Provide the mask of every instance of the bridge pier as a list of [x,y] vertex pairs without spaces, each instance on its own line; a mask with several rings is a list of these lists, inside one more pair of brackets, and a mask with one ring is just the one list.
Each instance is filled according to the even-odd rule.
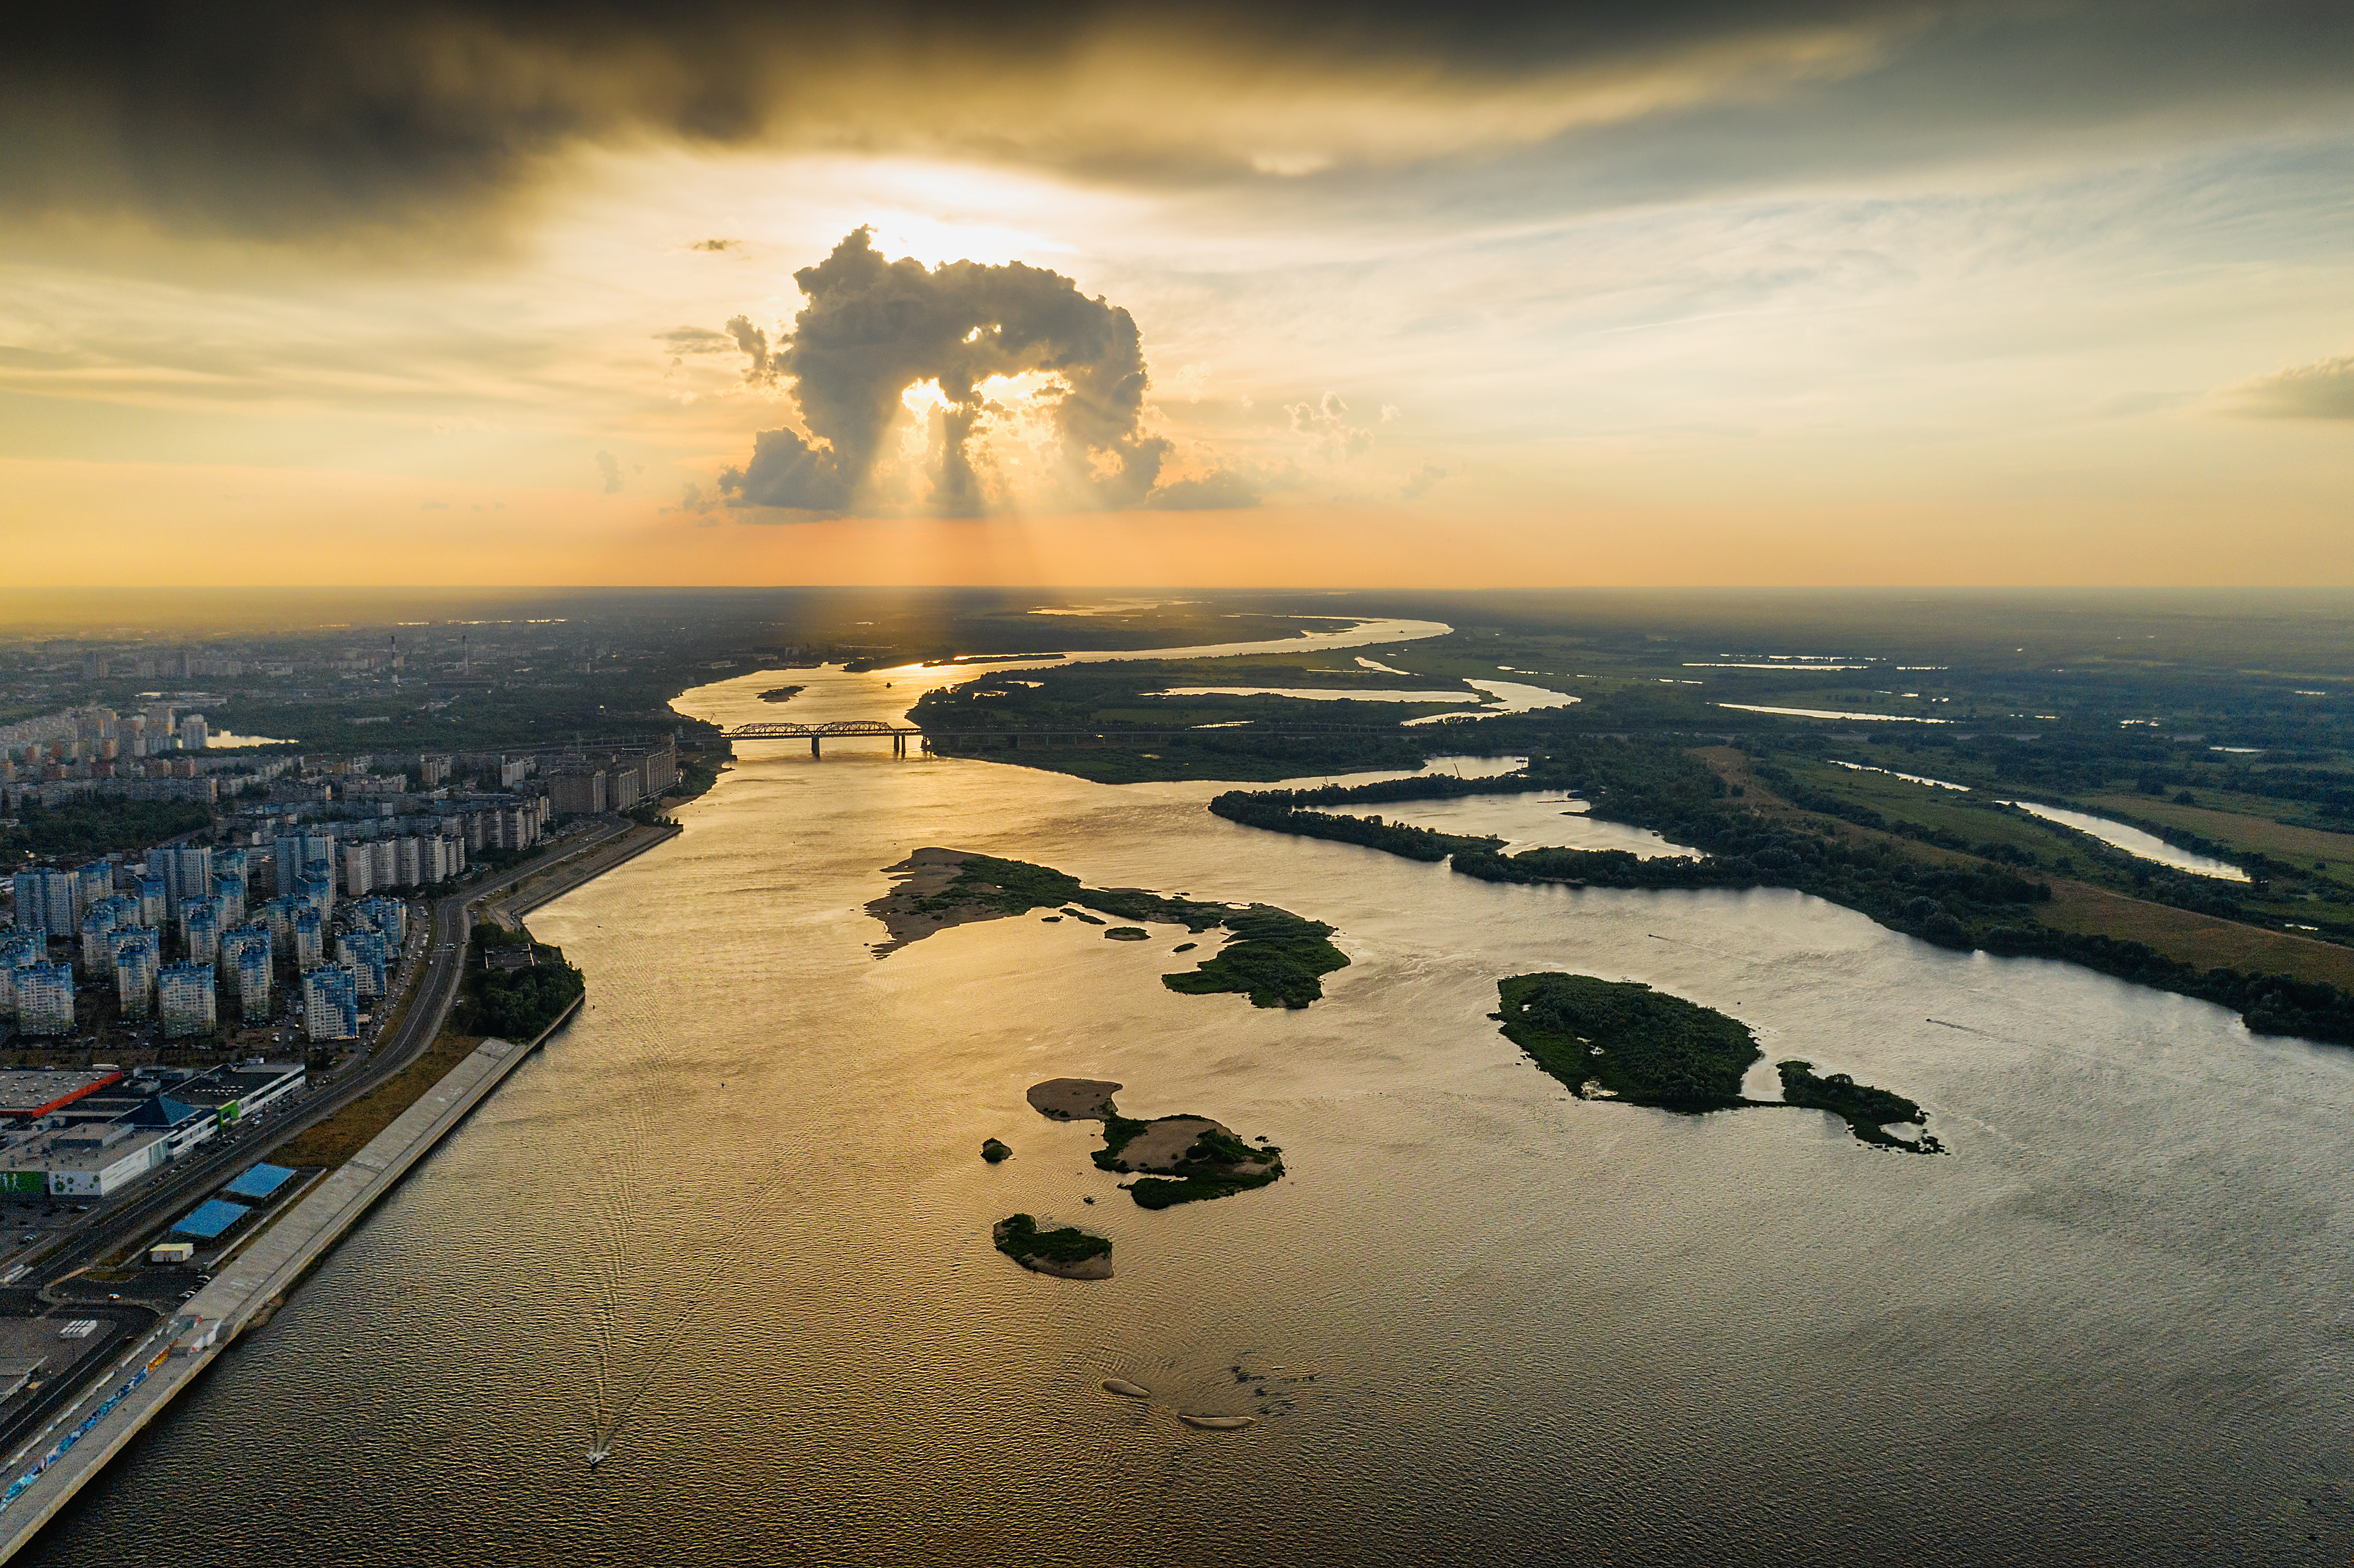
[[812,735],[810,742],[812,758],[818,758],[822,756],[821,747],[821,740],[818,736]]

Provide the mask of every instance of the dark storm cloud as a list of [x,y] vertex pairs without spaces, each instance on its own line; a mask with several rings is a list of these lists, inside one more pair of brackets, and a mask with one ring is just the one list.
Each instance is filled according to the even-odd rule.
[[759,432],[748,462],[721,473],[718,488],[737,504],[831,513],[856,504],[905,410],[902,395],[919,382],[934,382],[950,407],[940,414],[931,504],[949,515],[974,515],[985,509],[986,487],[972,461],[971,438],[982,422],[1003,412],[979,390],[986,379],[1041,371],[1053,378],[1043,397],[1060,450],[1062,499],[1071,505],[1119,508],[1140,502],[1152,489],[1169,444],[1140,428],[1149,380],[1139,330],[1128,311],[1082,294],[1070,278],[1020,263],[991,265],[959,260],[929,270],[912,259],[886,261],[864,228],[846,237],[824,261],[794,274],[809,302],[777,347],[744,317],[727,323],[748,356],[749,380],[786,378],[814,443],[790,429]]
[[[1844,106],[1839,122],[1794,124],[1786,157],[1831,156],[1859,131],[1935,123],[1941,135],[2107,116],[2192,114],[2216,96],[2283,105],[2345,89],[2354,12],[2340,0],[1701,0],[1469,6],[1057,0],[982,8],[924,0],[845,8],[714,0],[651,6],[611,0],[387,0],[372,5],[249,3],[47,5],[13,17],[0,57],[0,203],[16,211],[123,212],[172,225],[297,239],[403,224],[414,238],[472,233],[481,216],[571,145],[643,139],[945,152],[1152,179],[1267,179],[1367,156],[1408,163],[1494,144],[1523,145],[1735,103],[1806,101],[1840,80],[1886,84]],[[1282,106],[1348,82],[1365,142],[1296,148]],[[1546,104],[1582,93],[1595,105],[1549,120]],[[1129,87],[1169,90],[1121,115]],[[1386,119],[1384,96],[1429,111]],[[1633,93],[1613,73],[1649,73]]]

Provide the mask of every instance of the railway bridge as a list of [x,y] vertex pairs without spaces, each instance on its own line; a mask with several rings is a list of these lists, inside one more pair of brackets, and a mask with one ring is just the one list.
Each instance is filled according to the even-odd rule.
[[812,757],[822,757],[825,739],[889,737],[895,756],[906,756],[911,737],[926,754],[1040,746],[1119,746],[1139,743],[1161,743],[1214,735],[1271,738],[1309,738],[1331,736],[1394,733],[1394,726],[1237,724],[1155,728],[1040,728],[971,730],[931,730],[879,720],[850,720],[822,723],[766,722],[742,725],[723,731],[723,737],[731,741],[808,739]]

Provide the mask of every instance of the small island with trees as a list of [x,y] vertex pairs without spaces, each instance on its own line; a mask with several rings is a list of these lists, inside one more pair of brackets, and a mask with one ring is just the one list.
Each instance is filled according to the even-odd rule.
[[1110,1239],[1069,1227],[1041,1231],[1032,1214],[1018,1213],[1000,1221],[991,1229],[995,1248],[1026,1269],[1060,1277],[1079,1280],[1100,1280],[1113,1278]]
[[1034,1085],[1025,1096],[1034,1109],[1053,1120],[1099,1120],[1105,1124],[1105,1147],[1092,1154],[1093,1162],[1103,1171],[1143,1175],[1125,1188],[1140,1206],[1155,1211],[1183,1202],[1220,1198],[1270,1184],[1285,1174],[1279,1149],[1267,1144],[1254,1149],[1220,1122],[1196,1115],[1178,1115],[1146,1120],[1121,1116],[1111,1097],[1123,1086],[1100,1079],[1056,1078]]
[[[1054,868],[947,848],[926,846],[885,871],[899,880],[891,892],[869,903],[867,911],[885,925],[888,938],[874,948],[878,959],[912,941],[953,926],[1023,915],[1044,906],[1095,927],[1105,924],[1078,906],[1130,921],[1182,925],[1194,934],[1223,927],[1231,936],[1217,953],[1193,969],[1162,976],[1166,988],[1185,994],[1240,993],[1260,1008],[1304,1008],[1322,995],[1320,976],[1348,966],[1350,959],[1330,941],[1333,927],[1264,903],[1237,906],[1127,888],[1089,888]],[[1112,927],[1104,934],[1122,941],[1139,938],[1119,934],[1137,927]]]
[[1927,1115],[1915,1102],[1893,1092],[1857,1084],[1845,1073],[1817,1077],[1807,1061],[1792,1060],[1778,1064],[1785,1095],[1782,1101],[1756,1100],[1743,1094],[1744,1076],[1764,1056],[1750,1028],[1736,1018],[1644,985],[1558,971],[1507,977],[1499,982],[1501,1032],[1543,1068],[1585,1099],[1607,1099],[1690,1114],[1778,1105],[1824,1109],[1842,1118],[1856,1139],[1878,1148],[1928,1153],[1946,1151],[1925,1129],[1917,1139],[1903,1139],[1884,1130],[1890,1125],[1926,1126]]

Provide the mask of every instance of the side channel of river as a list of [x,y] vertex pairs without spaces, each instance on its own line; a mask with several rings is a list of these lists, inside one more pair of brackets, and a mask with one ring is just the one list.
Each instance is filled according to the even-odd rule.
[[[1851,1563],[1882,1553],[1959,1563],[2342,1563],[2354,1546],[2354,1418],[2347,1401],[2354,1054],[2249,1036],[2228,1012],[2052,964],[1951,955],[1796,894],[1666,894],[1501,888],[1358,848],[1254,832],[1207,814],[1212,784],[1106,788],[1014,767],[754,745],[672,842],[534,916],[590,974],[592,1007],[431,1159],[283,1309],[33,1548],[32,1562],[1109,1563]],[[1496,977],[1542,967],[1643,980],[1748,1019],[1767,1047],[1917,1097],[1951,1158],[1877,1153],[1818,1113],[1773,1108],[1694,1118],[1570,1099],[1493,1032]],[[1354,961],[1305,1012],[1166,991],[1178,931],[1124,945],[1079,924],[1012,920],[944,932],[875,962],[880,868],[930,842],[1054,863],[1091,882],[1270,902],[1332,922]],[[1058,1074],[1115,1078],[1130,1113],[1204,1112],[1282,1145],[1293,1175],[1266,1192],[1147,1214],[1088,1164],[1087,1126],[1047,1124],[1022,1103],[1025,1085]],[[1021,1273],[990,1249],[990,1222],[1018,1209],[1113,1235],[1118,1277],[1085,1285]],[[958,673],[795,673],[794,717],[884,716]],[[727,722],[769,715],[770,673],[700,689],[681,705]],[[1267,1414],[1240,1434],[1186,1430],[1170,1408]],[[611,1461],[591,1474],[579,1457],[594,1423],[620,1419]],[[1099,1393],[1106,1375],[1151,1387],[1150,1406]],[[977,1158],[991,1135],[1016,1150],[994,1169]]]

